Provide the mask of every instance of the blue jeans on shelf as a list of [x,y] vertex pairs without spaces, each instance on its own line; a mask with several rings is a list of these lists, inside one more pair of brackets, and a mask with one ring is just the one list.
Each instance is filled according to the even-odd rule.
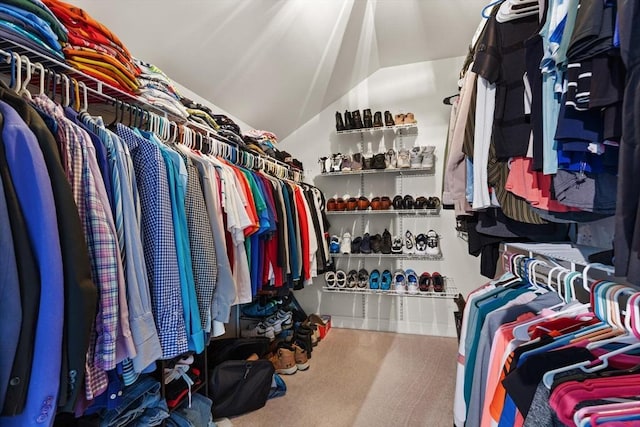
[[145,426],[153,426],[161,424],[164,419],[169,417],[169,413],[166,402],[160,395],[160,390],[161,386],[159,382],[150,377],[141,377],[137,382],[125,389],[119,405],[115,408],[105,412],[101,423],[101,427]]

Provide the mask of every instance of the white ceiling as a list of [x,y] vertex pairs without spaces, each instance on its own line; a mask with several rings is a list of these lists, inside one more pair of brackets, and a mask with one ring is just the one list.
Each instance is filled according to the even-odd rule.
[[70,0],[116,33],[135,56],[158,66],[174,80],[257,129],[272,130],[281,140],[379,68],[464,55],[480,18],[480,12],[487,0],[151,0]]

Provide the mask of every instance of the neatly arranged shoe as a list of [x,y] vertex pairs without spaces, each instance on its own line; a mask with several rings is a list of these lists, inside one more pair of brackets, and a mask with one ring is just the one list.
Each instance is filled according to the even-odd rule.
[[346,286],[347,281],[347,277],[346,273],[342,270],[336,270],[335,275],[335,286],[339,288],[345,288]]
[[426,272],[423,272],[419,278],[419,288],[420,292],[429,292],[431,287],[431,277],[430,273]]
[[352,114],[347,110],[345,110],[344,117],[345,130],[348,130],[355,129]]
[[351,112],[353,120],[354,127],[352,128],[356,129],[360,129],[364,128],[364,125],[359,110],[356,110]]
[[420,168],[422,167],[423,155],[421,147],[413,147],[410,152],[410,167],[415,169],[416,168]]
[[352,241],[350,232],[345,232],[343,235],[340,245],[340,253],[345,254],[350,254],[351,252],[351,245]]
[[276,373],[280,374],[289,375],[293,374],[297,371],[297,367],[295,355],[295,351],[292,347],[287,345],[288,344],[283,343],[275,352],[269,359],[274,366]]
[[406,277],[406,282],[407,292],[410,294],[418,294],[419,290],[418,276],[417,276],[416,272],[412,269],[408,269],[405,271]]
[[360,247],[360,253],[365,254],[370,254],[371,252],[371,246],[370,237],[369,233],[365,233],[362,237],[362,241]]
[[335,271],[329,271],[326,271],[324,277],[328,287],[332,288],[337,287],[336,276],[336,275]]
[[439,274],[441,273],[435,272],[432,275],[433,290],[436,292],[444,292],[445,290],[445,282],[444,277]]
[[332,163],[331,168],[331,172],[340,172],[342,169],[342,163],[343,157],[341,153],[338,153],[333,155],[331,159]]
[[405,116],[404,114],[396,114],[394,117],[394,125],[400,125],[404,124],[404,120]]
[[373,118],[372,114],[371,109],[364,109],[363,112],[363,118],[362,116],[364,128],[372,128],[373,126]]
[[381,252],[382,244],[382,237],[380,234],[376,234],[372,236],[371,235],[370,240],[371,248],[374,254],[375,253],[379,253]]
[[384,112],[384,120],[385,126],[392,126],[395,124],[394,121],[393,115],[388,110]]
[[263,322],[256,323],[258,324],[248,325],[246,329],[241,329],[241,337],[247,337],[245,338],[256,337],[265,337],[271,340],[275,340],[275,331],[273,327],[265,325]]
[[410,112],[409,112],[405,114],[403,118],[403,124],[416,124],[417,122],[415,119],[414,114]]
[[346,283],[347,288],[354,288],[357,286],[358,282],[358,271],[354,270],[350,270],[347,274],[347,285]]
[[330,253],[339,253],[340,251],[340,238],[336,235],[332,235],[330,239],[329,248]]
[[374,113],[373,120],[373,126],[374,128],[381,127],[384,125],[382,119],[382,113],[379,111],[378,111]]
[[403,254],[409,254],[407,255],[415,254],[415,239],[411,231],[407,230],[405,233]]
[[393,239],[392,243],[391,252],[394,254],[402,254],[403,252],[403,244],[402,240],[399,236],[395,236]]
[[369,278],[369,288],[374,290],[380,288],[380,274],[379,270],[375,269],[370,273]]
[[426,235],[427,243],[426,254],[432,256],[440,256],[441,252],[439,244],[439,240],[440,238],[438,234],[433,230],[429,230]]
[[431,197],[429,197],[426,202],[425,208],[428,209],[438,209],[440,206],[441,202],[439,198],[435,196]]
[[403,169],[410,168],[411,166],[410,156],[410,151],[406,149],[401,149],[398,151],[397,158],[397,167]]
[[415,238],[415,253],[418,254],[426,254],[427,246],[427,239],[425,234],[419,233]]
[[293,325],[293,318],[291,312],[287,312],[279,309],[277,313],[264,319],[263,323],[268,327],[272,327],[274,329],[274,333],[277,334],[281,333],[285,329],[290,329]]
[[395,169],[397,166],[397,158],[396,153],[393,149],[389,149],[386,153],[385,156],[386,164],[386,168],[391,169]]
[[407,289],[406,276],[404,271],[400,269],[399,269],[394,272],[393,276],[393,280],[394,290],[398,293],[405,293]]
[[365,288],[368,286],[369,280],[369,274],[366,269],[363,268],[358,271],[358,282],[357,284],[358,288]]
[[435,146],[423,146],[423,157],[421,167],[426,168],[433,168],[435,163],[434,153],[435,151]]
[[386,229],[385,229],[382,235],[381,250],[382,254],[390,254],[392,251],[392,240],[390,232]]
[[336,129],[337,131],[341,131],[345,130],[345,127],[344,122],[342,116],[340,112],[336,112],[336,116],[335,114],[336,120]]
[[349,211],[355,211],[357,208],[357,200],[355,197],[345,196],[346,204],[346,210]]
[[362,241],[362,238],[360,237],[355,237],[351,242],[351,253],[354,254],[359,254]]
[[390,290],[392,282],[392,275],[390,271],[390,270],[385,269],[382,274],[381,276],[380,285],[380,289],[383,290]]

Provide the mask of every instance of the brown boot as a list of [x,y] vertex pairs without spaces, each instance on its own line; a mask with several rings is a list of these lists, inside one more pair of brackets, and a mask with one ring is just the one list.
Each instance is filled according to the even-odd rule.
[[295,350],[290,350],[286,348],[280,347],[276,351],[269,359],[273,364],[275,368],[276,373],[289,375],[294,374],[297,370],[295,354]]

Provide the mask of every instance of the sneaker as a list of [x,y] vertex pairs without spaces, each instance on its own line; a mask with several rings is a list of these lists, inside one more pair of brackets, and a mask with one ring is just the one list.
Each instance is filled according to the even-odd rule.
[[416,254],[425,254],[427,249],[427,238],[425,234],[420,233],[420,234],[416,236],[415,241],[415,250]]
[[277,348],[276,352],[269,359],[274,366],[276,373],[281,374],[289,375],[293,374],[298,370],[295,357],[295,350],[283,346],[278,348]]
[[374,290],[380,288],[380,275],[379,270],[375,269],[370,273],[369,278],[369,288]]
[[380,253],[382,249],[382,237],[380,234],[376,234],[372,236],[371,235],[370,240],[371,250],[375,253]]
[[427,241],[426,255],[437,256],[441,255],[439,244],[439,235],[433,230],[429,230],[426,235]]
[[265,337],[271,340],[275,340],[275,331],[273,327],[269,326],[262,322],[260,322],[254,325],[250,325],[246,328],[241,330],[241,336],[246,338],[253,337]]
[[410,168],[411,166],[411,160],[410,162],[411,155],[408,149],[400,149],[397,156],[397,167],[400,168]]
[[331,171],[334,172],[340,172],[341,170],[342,163],[343,157],[341,153],[339,153],[332,156],[332,164]]
[[342,270],[337,270],[335,273],[335,282],[337,287],[340,288],[345,288],[347,283],[347,277],[346,273]]
[[423,272],[420,277],[419,280],[419,288],[420,292],[428,292],[430,291],[431,283],[431,277],[430,273],[426,272]]
[[423,158],[422,150],[421,147],[413,147],[410,152],[410,168],[420,168],[422,164]]
[[294,356],[297,369],[298,370],[302,371],[306,370],[310,367],[310,363],[308,359],[307,352],[306,350],[296,343],[295,342],[292,346],[294,350]]
[[433,168],[434,166],[434,156],[435,146],[422,146],[423,155],[422,162],[421,166],[424,168]]
[[392,279],[392,275],[390,271],[388,270],[384,270],[381,277],[380,285],[380,289],[383,290],[389,290],[391,289]]
[[390,232],[386,229],[385,229],[382,235],[382,241],[381,252],[384,254],[390,254],[392,251],[392,241]]
[[397,166],[397,160],[396,153],[393,149],[389,149],[385,154],[386,168],[391,169],[395,169]]
[[370,254],[371,252],[371,246],[370,235],[366,232],[362,238],[362,241],[360,247],[360,252],[363,254]]
[[419,290],[419,286],[417,273],[412,269],[407,269],[405,273],[406,275],[406,283],[407,290],[409,294],[418,294]]
[[291,312],[287,312],[279,309],[277,313],[265,319],[263,322],[266,326],[270,326],[274,328],[274,333],[277,334],[281,333],[283,330],[291,328],[293,325],[293,317]]
[[391,253],[396,254],[402,254],[403,250],[403,245],[402,240],[399,236],[395,236],[393,239],[391,249]]
[[432,275],[433,290],[436,292],[444,292],[445,290],[445,282],[444,277],[439,274],[441,273],[435,272]]
[[362,238],[360,237],[356,237],[352,239],[351,244],[351,252],[352,254],[356,254],[360,253],[360,249],[362,241]]
[[366,288],[368,284],[369,278],[369,274],[367,270],[363,268],[358,271],[358,280],[357,287],[360,288]]
[[403,253],[406,254],[415,254],[415,240],[413,234],[408,229],[405,233],[404,246]]
[[340,246],[340,252],[343,254],[350,254],[351,252],[351,244],[352,240],[351,239],[351,235],[349,232],[345,232],[342,238],[342,240]]
[[394,272],[393,277],[394,290],[399,293],[404,293],[407,289],[406,276],[404,271],[400,269],[399,269]]
[[340,240],[338,236],[336,235],[332,235],[330,241],[329,247],[330,253],[339,253],[340,251]]
[[352,169],[352,163],[351,156],[347,155],[344,155],[342,160],[341,167],[341,171],[351,171]]
[[242,306],[241,311],[245,316],[249,317],[262,318],[270,316],[274,314],[278,309],[278,304],[275,300],[271,300],[262,306],[259,301],[248,304]]
[[350,270],[347,274],[347,288],[355,288],[358,284],[358,271],[354,270]]

